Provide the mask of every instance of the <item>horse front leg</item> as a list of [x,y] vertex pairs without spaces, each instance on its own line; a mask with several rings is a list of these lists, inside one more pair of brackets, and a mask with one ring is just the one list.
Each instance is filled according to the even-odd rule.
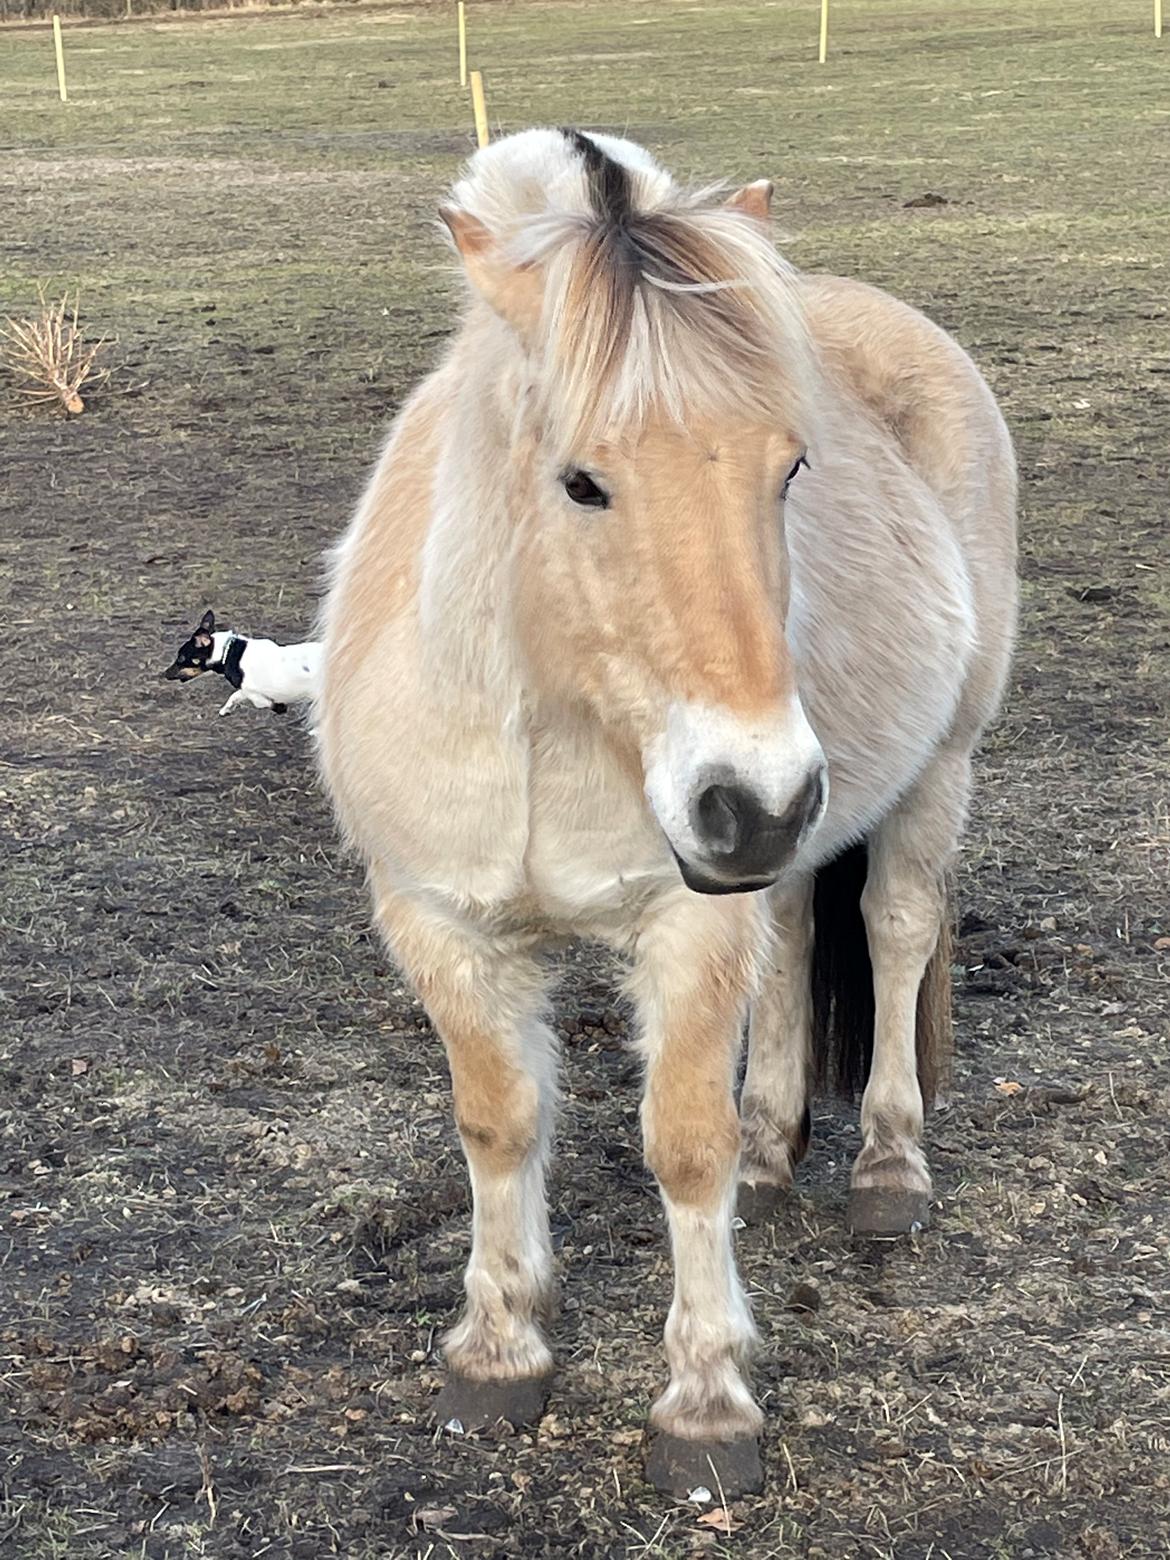
[[741,1103],[743,1146],[739,1174],[739,1215],[750,1222],[767,1217],[793,1182],[795,1169],[807,1151],[811,1128],[809,1101],[811,1054],[811,972],[813,941],[812,878],[805,878],[770,893],[771,935],[758,992],[751,1005],[747,1064]]
[[888,1238],[928,1224],[932,1184],[922,1145],[924,1105],[932,1102],[935,1079],[950,1062],[951,1002],[946,874],[958,845],[970,786],[970,760],[967,751],[946,750],[935,757],[908,794],[878,827],[869,841],[867,876],[861,902],[873,972],[875,1010],[873,1056],[861,1108],[862,1147],[852,1173],[847,1223],[855,1233]]
[[757,1437],[763,1420],[743,1374],[756,1334],[735,1266],[731,1236],[740,1136],[734,1097],[734,1079],[746,1006],[763,941],[761,908],[748,897],[708,901],[687,894],[655,913],[639,935],[634,983],[647,1067],[642,1114],[646,1159],[658,1181],[670,1228],[674,1266],[674,1294],[664,1332],[670,1382],[651,1410],[653,1437],[646,1474],[658,1488],[677,1494],[719,1481],[727,1495],[757,1488],[761,1481]]
[[515,1425],[538,1420],[544,1408],[553,1359],[540,1327],[553,1303],[552,1260],[545,1195],[545,1172],[555,1104],[555,1040],[544,1019],[546,982],[530,954],[503,944],[375,882],[376,917],[398,961],[418,991],[448,1054],[456,1120],[469,1170],[473,1194],[472,1249],[464,1281],[467,1306],[443,1343],[450,1374],[434,1410],[443,1424],[456,1419],[465,1431],[504,1420]]

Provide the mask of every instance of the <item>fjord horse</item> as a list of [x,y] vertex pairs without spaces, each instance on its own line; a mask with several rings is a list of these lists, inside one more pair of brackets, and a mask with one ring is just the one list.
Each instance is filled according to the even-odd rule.
[[[475,1203],[465,1311],[444,1342],[449,1371],[438,1413],[467,1427],[539,1414],[552,1361],[542,1326],[554,1289],[544,1183],[554,1112],[556,1062],[541,950],[571,934],[601,939],[627,955],[645,1070],[643,1144],[669,1219],[676,1283],[664,1334],[670,1381],[653,1407],[649,1476],[668,1490],[709,1482],[712,1462],[728,1494],[757,1481],[760,1414],[743,1372],[755,1332],[731,1252],[737,1187],[749,1216],[787,1186],[807,1143],[811,1076],[827,1062],[864,1090],[848,1217],[855,1232],[884,1237],[924,1225],[932,1189],[921,1144],[924,1110],[949,1037],[946,875],[963,826],[973,746],[1001,698],[1015,625],[1015,470],[1010,440],[991,393],[964,351],[916,311],[863,284],[797,273],[778,255],[767,230],[771,186],[761,181],[725,199],[683,191],[640,147],[605,136],[535,129],[477,152],[441,213],[469,281],[467,310],[444,360],[404,405],[357,515],[335,554],[317,718],[321,765],[343,829],[366,862],[377,922],[445,1044]],[[742,1030],[750,1007],[749,1054],[739,1110],[734,1096]]]

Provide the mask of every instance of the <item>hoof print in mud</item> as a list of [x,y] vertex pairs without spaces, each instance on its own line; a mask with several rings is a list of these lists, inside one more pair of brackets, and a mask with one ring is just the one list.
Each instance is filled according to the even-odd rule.
[[646,1480],[659,1491],[685,1500],[697,1487],[705,1487],[727,1499],[760,1491],[764,1485],[758,1439],[752,1437],[726,1442],[684,1439],[664,1432],[652,1433],[645,1460]]
[[931,1221],[929,1193],[879,1187],[856,1189],[850,1193],[847,1209],[847,1226],[852,1235],[873,1239],[895,1239],[901,1236],[916,1234],[927,1229]]
[[501,1425],[515,1428],[536,1423],[543,1416],[549,1395],[550,1379],[546,1377],[493,1381],[481,1381],[452,1374],[438,1394],[433,1412],[440,1425],[462,1433],[491,1429]]
[[748,1226],[766,1222],[776,1213],[786,1199],[788,1188],[774,1183],[750,1183],[745,1181],[739,1184],[737,1200],[737,1214]]

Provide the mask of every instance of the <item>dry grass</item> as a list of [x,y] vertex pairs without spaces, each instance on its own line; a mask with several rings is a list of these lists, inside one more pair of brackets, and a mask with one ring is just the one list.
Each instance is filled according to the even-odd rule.
[[57,302],[48,302],[41,288],[39,313],[24,319],[8,317],[0,329],[0,363],[20,381],[18,392],[37,402],[59,404],[68,414],[79,415],[86,407],[80,392],[85,384],[97,385],[107,379],[109,370],[95,368],[96,359],[108,342],[104,336],[93,342],[85,342],[80,320],[79,295],[70,307],[68,291]]

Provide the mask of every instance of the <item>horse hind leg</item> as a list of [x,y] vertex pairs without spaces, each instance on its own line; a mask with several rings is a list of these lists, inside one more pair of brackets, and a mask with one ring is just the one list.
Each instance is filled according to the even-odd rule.
[[555,1041],[543,1018],[545,983],[537,962],[374,882],[377,919],[400,965],[418,990],[448,1053],[456,1118],[470,1174],[473,1196],[472,1249],[464,1281],[466,1304],[462,1316],[442,1341],[450,1373],[434,1410],[441,1423],[457,1421],[465,1432],[503,1421],[516,1425],[538,1420],[544,1409],[553,1361],[541,1327],[553,1306],[552,1262],[544,1184],[555,1097]]
[[750,1013],[748,1057],[741,1100],[742,1149],[739,1173],[738,1214],[750,1223],[761,1220],[773,1211],[793,1181],[795,1169],[807,1151],[811,1127],[809,1104],[810,1072],[812,924],[812,882],[808,879],[772,894],[771,938],[763,975]]
[[970,783],[970,758],[965,750],[940,753],[897,807],[875,830],[869,842],[867,878],[861,899],[873,976],[874,1010],[872,1061],[861,1107],[862,1147],[852,1171],[848,1221],[853,1232],[876,1237],[895,1236],[928,1224],[932,1182],[921,1144],[924,1114],[949,1058],[951,1032],[950,947],[946,878],[963,826]]

